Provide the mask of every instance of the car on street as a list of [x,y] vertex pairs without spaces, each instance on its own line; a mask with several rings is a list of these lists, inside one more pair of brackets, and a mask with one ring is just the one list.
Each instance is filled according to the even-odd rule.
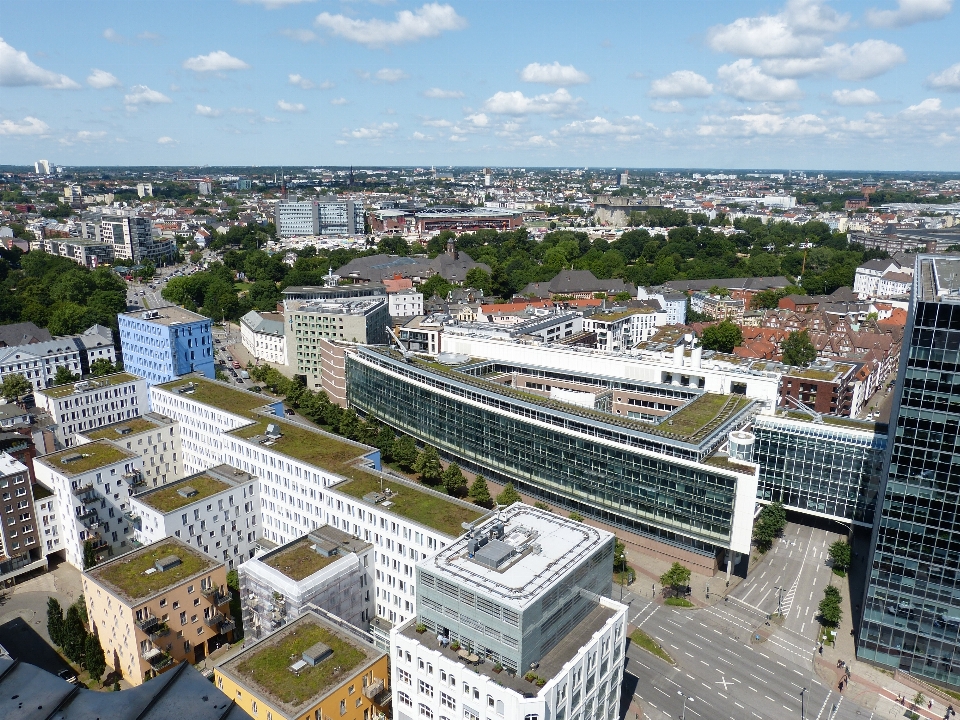
[[74,673],[72,669],[65,669],[58,672],[57,675],[60,678],[66,681],[71,683],[76,684],[78,680],[76,673]]
[[232,364],[235,369],[239,369],[241,366],[239,362],[235,361],[234,360]]
[[232,362],[233,360],[233,358],[228,354],[226,357],[226,359],[228,362]]
[[295,415],[295,411],[294,410],[290,408],[286,408],[285,410],[285,414],[290,415]]
[[216,339],[213,341],[217,344],[221,344],[221,340],[220,339]]

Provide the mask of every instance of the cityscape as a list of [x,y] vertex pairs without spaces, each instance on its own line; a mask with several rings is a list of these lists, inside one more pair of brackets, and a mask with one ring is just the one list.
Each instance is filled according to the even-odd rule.
[[788,0],[780,5],[612,3],[438,3],[271,0],[71,5],[54,0],[34,6],[0,1],[0,429],[0,717],[14,719],[389,720],[850,720],[896,718],[950,720],[960,700],[960,202],[960,62],[953,0]]

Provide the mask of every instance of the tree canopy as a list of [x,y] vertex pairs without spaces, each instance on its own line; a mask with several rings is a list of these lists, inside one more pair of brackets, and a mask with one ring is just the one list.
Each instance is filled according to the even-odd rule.
[[817,358],[817,351],[810,338],[807,330],[791,332],[781,345],[782,359],[784,364],[796,366],[806,366]]
[[734,348],[743,343],[743,335],[739,326],[730,320],[725,320],[717,324],[705,328],[701,338],[701,342],[704,349],[725,353],[731,353]]

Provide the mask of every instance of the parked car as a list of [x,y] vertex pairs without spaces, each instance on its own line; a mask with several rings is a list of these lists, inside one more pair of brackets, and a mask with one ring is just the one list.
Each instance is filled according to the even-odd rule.
[[295,411],[294,410],[290,408],[286,408],[285,410],[285,414],[290,415],[295,415]]
[[60,678],[68,682],[76,684],[78,680],[77,676],[72,669],[65,669],[58,672],[57,675]]
[[235,369],[239,369],[241,368],[241,364],[237,361],[233,361],[233,363],[232,364]]

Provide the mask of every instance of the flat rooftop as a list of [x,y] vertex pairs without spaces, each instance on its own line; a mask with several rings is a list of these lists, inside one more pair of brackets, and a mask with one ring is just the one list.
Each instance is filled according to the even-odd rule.
[[384,304],[384,297],[372,297],[370,298],[353,298],[338,300],[334,299],[326,300],[314,300],[302,301],[299,305],[295,304],[288,308],[288,312],[312,313],[332,315],[365,315],[375,308]]
[[118,441],[126,437],[157,429],[165,424],[147,417],[140,417],[101,427],[93,431],[81,433],[91,440],[104,439]]
[[[37,392],[52,398],[61,398],[73,394],[83,394],[106,388],[115,385],[141,380],[142,379],[128,373],[118,373],[91,379],[84,381],[73,382],[58,386],[39,390]],[[79,390],[75,389],[75,386],[82,383],[85,384],[83,389]]]
[[[257,642],[217,667],[218,671],[229,677],[265,702],[276,707],[289,717],[301,716],[326,696],[346,683],[353,684],[353,680],[385,654],[311,612],[307,612],[278,631]],[[302,653],[321,642],[332,650],[332,654],[314,666],[308,666],[295,673],[288,668],[302,657]]]
[[[242,417],[253,417],[255,409],[280,401],[278,399],[252,392],[238,389],[225,383],[208,379],[201,376],[190,376],[154,386],[175,394],[182,389],[184,396],[201,403],[209,405]],[[187,389],[191,384],[193,388]]]
[[137,456],[136,454],[118,447],[104,440],[96,441],[39,457],[35,460],[42,462],[64,476],[74,476],[98,468],[112,465]]
[[721,426],[738,415],[752,403],[752,399],[738,395],[722,395],[706,393],[688,403],[651,428],[652,432],[685,441],[697,443],[703,440]]
[[210,318],[174,305],[150,310],[139,310],[119,314],[132,319],[139,320],[167,326],[205,321],[212,322]]
[[[370,547],[369,543],[355,538],[351,535],[331,526],[325,525],[311,531],[308,535],[301,537],[257,558],[257,560],[277,570],[292,580],[298,582],[352,553],[359,552]],[[313,548],[318,545],[332,554],[324,555]]]
[[[222,564],[175,538],[167,538],[115,558],[86,572],[88,576],[115,594],[132,601],[153,596]],[[146,573],[159,559],[174,555],[181,560],[180,564],[163,572]]]
[[[433,556],[417,564],[418,568],[435,576],[475,588],[516,608],[523,608],[538,599],[547,588],[556,582],[569,570],[614,537],[611,533],[537,508],[517,503],[500,513],[500,519],[492,518],[475,528],[472,537],[461,535],[456,541]],[[471,540],[487,537],[499,522],[503,524],[502,539],[492,539],[471,554]]]
[[[214,477],[205,472],[179,480],[164,485],[137,495],[134,498],[139,502],[165,514],[199,501],[223,491],[231,489],[234,485]],[[196,493],[185,497],[181,492],[186,488],[192,488]]]

